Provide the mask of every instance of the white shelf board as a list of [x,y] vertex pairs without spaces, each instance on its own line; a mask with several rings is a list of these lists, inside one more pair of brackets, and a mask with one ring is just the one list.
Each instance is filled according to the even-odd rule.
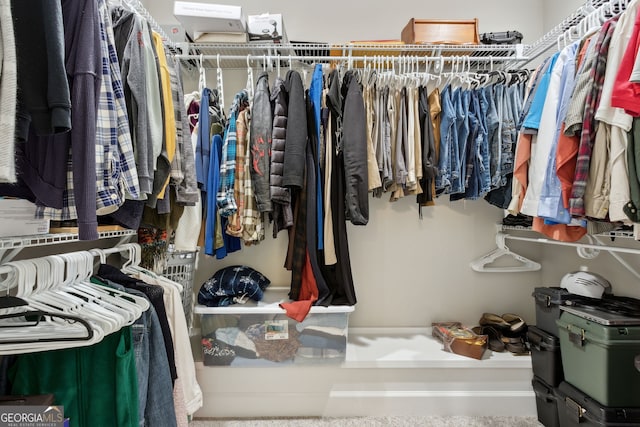
[[483,359],[479,360],[444,351],[442,343],[431,336],[431,328],[350,328],[349,332],[346,358],[343,367],[350,368],[475,368],[531,368],[531,359],[529,355],[515,356],[509,352],[498,353],[487,349],[483,355]]

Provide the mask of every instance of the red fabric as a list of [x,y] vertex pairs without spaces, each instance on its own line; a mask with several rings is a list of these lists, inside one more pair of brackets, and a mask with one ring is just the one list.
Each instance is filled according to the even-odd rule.
[[[571,195],[576,168],[580,139],[578,135],[568,136],[565,135],[565,123],[562,123],[556,154],[556,173],[561,183],[561,188],[563,201],[563,205],[567,210],[570,207],[569,202]],[[580,68],[585,58],[588,47],[593,40],[593,35],[584,42],[577,57],[576,67]]]
[[520,212],[521,208],[528,186],[528,172],[531,155],[532,134],[528,134],[520,133],[517,145],[516,156],[513,175],[517,180],[521,188],[518,204],[518,211]]
[[640,13],[637,13],[635,19],[634,26],[626,49],[621,62],[614,84],[611,100],[611,106],[624,109],[629,114],[636,117],[640,116],[640,83],[630,82],[629,80],[633,69],[640,44]]
[[291,318],[300,322],[304,320],[315,302],[318,298],[319,294],[316,281],[312,269],[310,262],[309,254],[307,249],[305,256],[305,263],[302,272],[302,282],[298,301],[287,303],[281,303],[280,307],[286,311],[286,315]]

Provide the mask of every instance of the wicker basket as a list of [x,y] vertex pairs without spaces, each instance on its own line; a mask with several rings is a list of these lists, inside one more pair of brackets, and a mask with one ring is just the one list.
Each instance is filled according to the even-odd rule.
[[167,262],[165,270],[163,272],[163,276],[183,285],[182,300],[188,328],[191,328],[193,317],[193,311],[194,299],[193,290],[198,251],[171,251],[171,248],[167,253]]

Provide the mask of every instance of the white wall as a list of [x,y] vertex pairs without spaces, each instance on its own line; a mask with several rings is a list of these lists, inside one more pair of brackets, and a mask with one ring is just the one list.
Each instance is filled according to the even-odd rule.
[[[358,40],[399,39],[402,29],[412,17],[430,19],[479,19],[479,32],[485,32],[517,29],[525,35],[525,42],[534,40],[542,34],[543,15],[542,0],[527,1],[523,0],[485,0],[481,2],[473,0],[427,1],[409,0],[396,0],[392,2],[381,0],[360,1],[356,0],[343,1],[337,0],[311,1],[279,0],[193,0],[203,3],[220,3],[232,5],[241,5],[247,15],[267,12],[283,14],[289,40],[338,43]],[[173,14],[173,2],[169,0],[144,0],[143,2],[159,23],[164,24],[178,23]]]
[[564,18],[569,16],[580,8],[585,3],[584,0],[565,0],[561,1],[553,0],[544,0],[544,31],[548,31],[552,29],[560,23],[561,23]]
[[[484,311],[499,313],[513,312],[522,314],[528,322],[534,323],[534,307],[531,293],[535,286],[557,284],[564,273],[571,271],[583,263],[575,255],[575,250],[509,241],[509,247],[527,257],[542,261],[542,272],[490,274],[476,273],[469,268],[469,262],[494,248],[495,225],[503,216],[503,212],[482,200],[450,203],[446,198],[437,200],[437,206],[424,208],[424,219],[420,221],[413,196],[391,204],[386,194],[382,199],[371,199],[371,219],[366,227],[348,227],[352,267],[359,302],[349,324],[359,327],[427,326],[434,321],[461,321],[473,326]],[[411,17],[428,18],[479,18],[480,32],[517,29],[525,35],[525,42],[532,42],[542,35],[545,27],[552,27],[574,9],[549,0],[527,1],[487,0],[480,2],[471,0],[433,1],[397,0],[393,2],[374,0],[366,2],[325,0],[321,2],[298,1],[228,0],[226,4],[241,4],[248,15],[265,11],[283,13],[288,34],[291,40],[342,42],[351,40],[399,38],[401,29]],[[290,274],[282,268],[287,241],[283,232],[275,242],[271,237],[269,228],[267,240],[258,246],[245,248],[221,261],[202,257],[196,279],[196,287],[222,266],[242,263],[250,265],[265,273],[275,284],[288,286]],[[176,23],[172,15],[172,2],[168,0],[147,0],[147,6],[160,24]],[[245,84],[246,76],[243,71],[226,71],[225,89],[227,100]],[[630,278],[610,262],[598,260],[597,270],[628,283]]]

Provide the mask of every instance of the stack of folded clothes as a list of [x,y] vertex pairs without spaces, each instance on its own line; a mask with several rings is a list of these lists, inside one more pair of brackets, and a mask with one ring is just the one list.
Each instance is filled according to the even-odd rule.
[[509,214],[502,219],[502,224],[506,226],[511,226],[532,227],[533,217],[526,215],[520,214],[515,215]]

